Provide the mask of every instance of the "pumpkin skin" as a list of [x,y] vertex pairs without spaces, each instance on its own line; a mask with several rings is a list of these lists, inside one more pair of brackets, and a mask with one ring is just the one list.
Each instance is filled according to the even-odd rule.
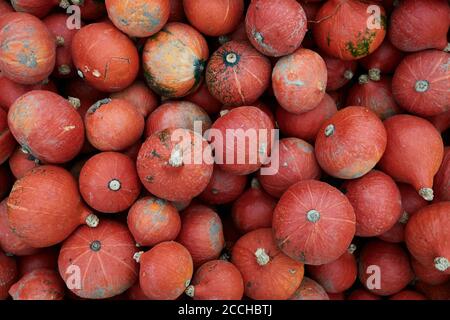
[[81,116],[83,120],[87,111],[92,105],[98,101],[106,98],[107,94],[100,91],[91,86],[86,82],[80,78],[74,78],[67,82],[64,91],[67,96],[72,97],[79,99],[81,105],[76,109]]
[[42,18],[48,15],[53,8],[57,6],[66,9],[69,5],[68,1],[58,0],[12,0],[11,3],[14,9],[18,12],[23,12],[31,14],[39,18]]
[[264,175],[260,174],[258,178],[265,191],[271,195],[278,198],[291,186],[301,180],[320,179],[321,171],[314,154],[314,150],[313,146],[303,140],[296,138],[285,138],[280,140],[278,154],[279,152],[279,170],[273,175]]
[[388,139],[386,150],[379,164],[381,170],[399,182],[411,184],[416,190],[425,200],[430,201],[434,199],[433,190],[433,177],[436,174],[443,159],[444,147],[442,139],[439,133],[432,124],[421,118],[410,115],[396,115],[384,121]]
[[213,115],[219,112],[222,106],[221,102],[212,96],[207,87],[206,82],[202,82],[202,83],[196,91],[185,97],[185,101],[186,100],[199,106],[205,110],[209,115]]
[[206,41],[202,35],[189,25],[181,23],[174,22],[166,24],[162,30],[152,37],[148,39],[145,45],[143,55],[143,64],[146,80],[151,89],[159,95],[168,98],[177,98],[185,96],[196,90],[203,78],[203,73],[209,54],[209,50]]
[[145,197],[135,202],[128,212],[127,221],[128,227],[136,242],[141,246],[153,246],[161,242],[175,240],[181,229],[181,220],[177,210],[173,204],[165,200],[148,196],[150,197]]
[[281,132],[287,136],[294,137],[310,142],[314,142],[317,134],[324,121],[329,119],[338,111],[335,103],[331,96],[325,93],[323,98],[319,104],[313,110],[300,114],[296,114],[290,113],[281,107],[277,107],[276,114],[277,123]]
[[251,2],[246,15],[246,30],[248,38],[254,47],[264,55],[276,57],[284,56],[290,54],[300,47],[307,30],[307,20],[305,12],[300,4],[294,0],[280,0],[275,2],[268,0],[255,0]]
[[13,8],[12,7],[9,2],[5,1],[0,1],[0,17],[9,13],[14,12]]
[[139,259],[140,267],[140,274],[139,278],[141,289],[148,298],[152,300],[175,300],[181,295],[189,285],[193,274],[193,264],[191,256],[188,250],[182,245],[173,241],[161,243],[155,246],[149,251],[142,254]]
[[[386,34],[386,17],[384,8],[380,6],[380,19],[372,18],[367,11],[369,3],[357,0],[329,0],[321,7],[316,16],[316,20],[319,21],[313,28],[313,33],[316,43],[321,50],[327,54],[343,60],[354,60],[362,58],[372,53],[380,46],[384,39]],[[381,28],[368,29],[368,25],[372,19],[379,23]],[[341,21],[346,21],[345,25]]]
[[341,110],[328,120],[324,122],[317,135],[315,143],[315,151],[317,160],[322,169],[332,176],[343,179],[353,179],[358,178],[364,175],[374,168],[381,158],[386,148],[387,140],[387,134],[382,122],[375,113],[366,108],[362,107],[351,106]]
[[24,153],[19,146],[13,153],[9,159],[9,166],[12,173],[17,180],[24,176],[26,172],[40,165],[39,160],[36,159],[31,155]]
[[297,183],[289,188],[280,199],[274,211],[272,227],[276,243],[283,252],[292,258],[305,264],[318,265],[329,263],[339,258],[348,248],[355,233],[355,213],[349,201],[339,190],[323,182],[312,180],[306,180]]
[[304,277],[300,286],[295,292],[288,300],[330,300],[326,291],[320,284],[313,280],[307,277]]
[[71,0],[72,3],[79,6],[81,11],[81,16],[83,20],[97,20],[103,17],[106,13],[106,9],[104,1],[90,0]]
[[129,87],[119,92],[113,93],[110,98],[122,99],[126,100],[135,106],[145,119],[151,112],[157,108],[159,103],[159,99],[155,93],[148,88],[144,82],[140,81],[136,81]]
[[450,209],[450,202],[439,202],[420,209],[409,221],[405,230],[405,241],[412,256],[420,263],[427,267],[433,266],[438,270],[446,274],[450,274],[450,249],[447,244],[450,236],[448,232],[448,228],[450,221],[449,211]]
[[[385,242],[378,240],[372,240],[363,247],[359,257],[359,278],[361,282],[369,291],[378,295],[385,296],[391,295],[399,292],[405,288],[413,279],[414,275],[410,265],[409,258],[406,252],[399,245]],[[371,286],[374,284],[370,278],[375,272],[368,267],[378,265],[380,277],[380,288],[369,288],[369,282]]]
[[71,269],[75,266],[79,266],[81,278],[80,289],[68,287],[71,291],[81,298],[94,299],[103,299],[112,297],[120,294],[124,292],[134,284],[138,277],[138,267],[133,257],[137,250],[131,234],[124,225],[114,221],[108,220],[102,220],[98,227],[94,229],[83,227],[78,228],[62,245],[58,260],[58,266],[60,275],[68,285],[74,280],[69,277],[75,272]]
[[381,297],[370,292],[364,289],[356,289],[348,296],[347,300],[381,300]]
[[382,74],[386,74],[393,73],[403,58],[404,54],[399,50],[392,45],[390,41],[386,38],[380,46],[379,48],[369,55],[363,58],[358,61],[360,65],[364,67],[368,72],[370,79],[374,81],[378,81]]
[[170,12],[170,5],[169,0],[162,0],[152,1],[140,0],[129,2],[124,2],[120,0],[106,0],[105,3],[109,18],[117,28],[131,37],[138,37],[142,38],[151,36],[161,30],[168,20]]
[[80,192],[83,198],[89,206],[98,211],[104,213],[116,213],[128,209],[136,200],[140,194],[141,186],[136,170],[135,163],[127,156],[123,154],[115,152],[104,152],[95,155],[86,162],[82,168],[79,177],[79,186]]
[[13,257],[9,257],[5,255],[1,250],[0,253],[0,300],[6,300],[9,296],[8,291],[14,283],[16,279],[18,274],[16,261]]
[[435,50],[429,50],[409,55],[404,58],[396,70],[392,82],[392,92],[395,98],[401,107],[409,112],[423,116],[434,116],[450,110],[450,93],[448,90],[448,84],[450,80],[450,68],[448,62],[450,58],[450,54],[448,53]]
[[182,22],[186,19],[183,6],[183,0],[169,0],[170,6],[170,13],[168,22]]
[[242,276],[237,268],[231,262],[220,260],[214,260],[205,263],[197,270],[192,280],[192,284],[186,289],[186,294],[196,300],[241,300],[244,293],[244,285]]
[[8,219],[10,226],[23,242],[34,248],[39,248],[51,246],[64,240],[81,224],[86,224],[92,227],[96,227],[99,219],[89,211],[81,202],[76,182],[69,172],[59,167],[45,165],[33,169],[15,183],[7,201],[8,213]]
[[442,272],[438,270],[433,266],[426,266],[419,263],[416,259],[412,258],[411,263],[416,279],[420,280],[420,281],[430,285],[437,285],[442,284],[450,280],[450,275]]
[[424,294],[429,300],[450,300],[450,282],[447,282],[443,284],[439,285],[429,285],[423,282],[419,281],[415,283],[415,289],[420,292]]
[[408,301],[417,300],[427,300],[427,298],[423,295],[417,292],[409,290],[404,290],[390,297],[389,300],[410,300]]
[[37,269],[25,275],[9,289],[9,293],[14,300],[63,300],[64,294],[64,284],[56,271],[48,269]]
[[323,55],[323,58],[326,64],[327,68],[327,85],[326,90],[331,91],[338,90],[349,82],[353,77],[356,71],[357,65],[358,65],[356,61],[347,61],[341,60],[331,56]]
[[0,165],[7,161],[10,156],[13,152],[17,143],[16,142],[8,127],[7,114],[3,109],[0,109]]
[[447,33],[450,26],[450,8],[447,1],[443,0],[416,0],[412,1],[404,1],[398,5],[392,13],[390,20],[389,37],[392,44],[400,50],[407,52],[411,52],[420,51],[426,49],[436,49],[443,50],[447,45]]
[[86,134],[88,140],[94,147],[102,151],[117,151],[125,149],[131,146],[139,140],[144,130],[145,122],[141,113],[128,101],[121,99],[104,99],[97,102],[89,108],[85,116]]
[[436,127],[438,131],[442,133],[448,129],[450,128],[450,110],[446,112],[445,112],[433,117],[428,118],[429,121]]
[[78,75],[95,88],[101,91],[110,92],[116,92],[124,89],[131,85],[137,76],[139,68],[139,58],[137,50],[131,40],[109,23],[102,22],[90,24],[83,27],[76,33],[72,41],[72,55],[73,61],[77,69]]
[[434,179],[434,189],[436,192],[436,201],[450,201],[450,182],[449,184],[450,178],[450,147],[446,147],[444,153],[444,158],[442,162],[441,166]]
[[264,92],[269,87],[270,81],[271,64],[268,58],[264,56],[252,47],[249,43],[241,41],[229,41],[214,52],[209,61],[206,70],[206,83],[211,94],[224,105],[231,106],[235,106],[252,105]]
[[138,301],[147,300],[151,300],[146,296],[145,295],[140,287],[139,281],[138,281],[129,289],[127,290],[126,295],[127,300]]
[[4,76],[17,83],[31,85],[47,79],[52,72],[55,64],[56,54],[56,42],[44,23],[37,18],[29,14],[16,12],[3,16],[0,25],[0,68]]
[[234,245],[232,251],[232,262],[240,271],[244,281],[245,289],[245,295],[254,300],[286,300],[294,293],[302,281],[304,273],[304,268],[303,264],[296,261],[283,254],[277,247],[273,239],[271,228],[262,228],[250,232],[241,237]]
[[19,274],[21,277],[35,270],[44,269],[57,270],[58,266],[57,262],[59,253],[59,248],[52,247],[41,249],[36,253],[30,255],[22,256],[18,258],[18,266]]

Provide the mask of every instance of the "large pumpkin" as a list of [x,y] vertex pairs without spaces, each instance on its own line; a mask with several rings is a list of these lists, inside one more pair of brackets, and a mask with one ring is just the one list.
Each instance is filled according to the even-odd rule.
[[9,289],[9,293],[13,300],[63,300],[64,294],[64,283],[56,271],[48,269],[37,269],[25,275]]

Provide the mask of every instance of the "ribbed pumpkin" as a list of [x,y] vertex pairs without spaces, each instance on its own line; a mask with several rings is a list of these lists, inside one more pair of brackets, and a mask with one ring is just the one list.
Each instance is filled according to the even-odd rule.
[[56,271],[48,269],[37,269],[25,275],[9,289],[9,293],[13,300],[63,300],[64,294],[64,283]]

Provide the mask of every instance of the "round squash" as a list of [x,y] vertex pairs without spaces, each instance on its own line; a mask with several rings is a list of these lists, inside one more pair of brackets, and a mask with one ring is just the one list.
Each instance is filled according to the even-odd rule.
[[63,300],[64,294],[64,283],[56,271],[48,269],[37,269],[25,275],[9,289],[9,293],[13,300]]
[[144,82],[140,81],[136,81],[129,87],[119,92],[111,94],[111,99],[123,99],[133,104],[142,115],[145,119],[159,105],[159,98],[154,92],[150,90]]
[[330,300],[328,295],[324,288],[320,284],[313,280],[307,277],[304,277],[300,286],[295,292],[288,300]]
[[352,60],[347,61],[336,58],[325,54],[326,55],[322,55],[327,67],[327,84],[326,91],[332,91],[337,90],[346,85],[354,77],[358,63],[356,61]]
[[19,275],[23,276],[35,270],[43,269],[57,270],[58,266],[57,262],[59,253],[59,247],[48,247],[50,248],[39,249],[39,251],[33,254],[19,257],[18,260],[18,265]]
[[449,184],[450,178],[450,147],[446,147],[444,153],[444,158],[442,162],[441,166],[434,179],[434,189],[436,192],[436,201],[450,201],[450,182]]

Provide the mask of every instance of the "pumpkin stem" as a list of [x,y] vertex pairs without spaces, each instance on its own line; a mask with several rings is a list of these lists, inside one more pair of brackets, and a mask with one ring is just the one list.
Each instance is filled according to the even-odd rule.
[[69,65],[65,64],[58,66],[58,73],[61,75],[67,75],[71,73],[71,67]]
[[101,249],[101,242],[98,240],[94,240],[96,241],[91,242],[90,247],[91,250],[97,252]]
[[350,254],[352,254],[356,251],[357,247],[355,244],[351,244],[347,250]]
[[219,36],[218,40],[221,45],[222,45],[230,41],[230,38],[228,36],[224,35],[220,36]]
[[71,0],[71,2],[75,5],[83,5],[84,4],[84,0]]
[[371,68],[373,69],[370,69],[368,73],[369,73],[369,79],[373,81],[380,81],[381,77],[381,73],[380,69],[376,68]]
[[436,257],[434,261],[436,269],[442,272],[444,272],[448,269],[450,268],[450,263],[448,259],[444,257]]
[[187,287],[185,291],[186,295],[192,298],[193,298],[195,293],[195,289],[193,285],[191,285]]
[[59,47],[64,46],[65,42],[65,41],[64,37],[60,36],[56,36],[56,45]]
[[325,136],[328,137],[332,136],[335,132],[335,126],[332,124],[328,125],[325,129]]
[[409,213],[405,211],[403,211],[402,215],[399,220],[399,223],[404,224],[406,224],[408,222],[409,218]]
[[446,49],[445,47],[443,51],[446,52],[450,52],[450,43],[448,43],[446,47]]
[[70,95],[67,100],[68,100],[71,105],[76,109],[78,109],[81,105],[80,99],[74,97],[70,97]]
[[361,75],[358,79],[358,83],[361,84],[359,85],[366,84],[369,82],[369,76],[365,74]]
[[306,215],[309,222],[315,223],[320,220],[320,213],[316,210],[313,209],[313,210],[308,211]]
[[108,104],[112,101],[111,100],[110,98],[106,98],[98,101],[89,108],[88,112],[93,113],[94,113],[103,105]]
[[429,88],[429,82],[426,80],[418,80],[415,85],[415,91],[421,93],[426,92]]
[[270,259],[269,255],[266,252],[264,248],[258,248],[255,253],[256,258],[258,265],[263,266],[267,265],[269,263]]
[[351,70],[345,70],[344,74],[344,78],[348,80],[351,80],[353,78],[354,74]]
[[230,254],[226,252],[224,252],[219,258],[219,260],[228,261],[230,260]]
[[138,263],[140,263],[141,256],[144,254],[144,251],[139,251],[141,252],[137,252],[133,255],[133,259]]
[[117,191],[121,189],[121,182],[119,181],[120,180],[115,179],[111,180],[108,184],[108,188],[112,191]]
[[221,118],[223,116],[224,116],[229,113],[229,110],[221,110],[220,113]]
[[92,228],[94,228],[98,226],[99,222],[99,218],[94,214],[90,214],[85,218],[86,225]]
[[261,187],[261,186],[257,178],[253,178],[251,181],[251,188],[256,189],[260,189]]
[[434,193],[432,189],[430,188],[421,188],[419,191],[419,195],[423,197],[424,199],[428,201],[432,201],[434,198]]
[[78,69],[77,68],[77,73],[80,78],[83,79],[84,79],[84,75],[82,71]]
[[60,7],[64,9],[66,9],[70,6],[70,2],[67,0],[61,0],[59,4],[59,8]]
[[169,165],[176,168],[182,166],[183,164],[183,154],[180,144],[176,144],[171,153],[169,161],[168,160]]
[[232,64],[236,63],[237,59],[237,55],[235,53],[231,52],[226,55],[226,61],[231,64]]

